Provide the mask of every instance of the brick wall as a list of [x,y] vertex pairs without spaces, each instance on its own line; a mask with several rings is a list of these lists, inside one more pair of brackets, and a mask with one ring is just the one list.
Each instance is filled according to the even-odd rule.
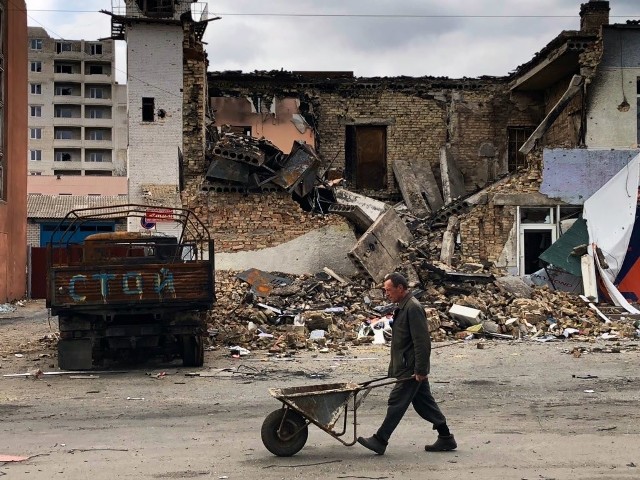
[[40,247],[40,225],[31,221],[27,225],[27,245],[34,247]]
[[283,96],[299,98],[302,111],[316,132],[316,149],[326,163],[344,172],[346,131],[348,125],[365,125],[369,122],[387,127],[387,187],[385,191],[361,192],[375,196],[388,197],[398,193],[391,166],[396,159],[408,159],[414,162],[428,162],[439,177],[439,152],[441,147],[448,145],[465,178],[465,182],[468,192],[487,183],[487,160],[479,156],[480,146],[488,143],[494,146],[496,153],[497,173],[506,172],[507,126],[537,126],[543,116],[542,99],[513,100],[504,78],[491,78],[452,80],[427,77],[320,79],[305,83],[294,74],[274,72],[252,74],[209,74],[209,88],[214,96]]
[[[127,27],[129,127],[128,169],[129,181],[129,200],[133,203],[143,203],[143,198],[141,184],[178,185],[179,176],[178,159],[178,151],[182,148],[183,70],[183,31],[180,25],[136,24]],[[142,97],[155,98],[154,122],[142,122]],[[160,110],[164,110],[164,119],[158,115]]]
[[199,192],[203,177],[189,180],[182,194],[183,203],[186,208],[192,209],[208,228],[215,242],[216,252],[227,252],[260,249],[275,246],[294,239],[310,231],[326,225],[343,223],[342,217],[332,215],[320,216],[303,211],[297,203],[292,200],[290,194],[285,192],[255,193],[244,194],[240,193]]
[[[556,148],[575,148],[579,143],[579,136],[581,123],[582,113],[583,94],[579,93],[571,100],[551,126],[544,136],[544,144],[549,147]],[[545,116],[555,106],[567,89],[572,77],[568,77],[556,84],[547,91],[547,97],[545,101],[546,107]]]
[[[491,179],[488,169],[497,174],[506,172],[507,127],[512,126],[536,126],[544,115],[540,99],[533,96],[520,95],[513,100],[504,78],[455,80],[427,78],[352,79],[328,80],[306,83],[292,74],[284,73],[236,75],[216,74],[209,76],[209,90],[213,96],[245,97],[254,95],[299,98],[301,111],[315,130],[317,151],[325,163],[344,172],[346,131],[348,125],[358,125],[370,122],[387,125],[387,188],[381,191],[360,191],[371,196],[388,199],[399,198],[399,192],[393,176],[392,163],[400,159],[429,163],[439,180],[439,154],[441,147],[448,144],[458,165],[464,174],[467,191],[473,191]],[[285,194],[253,194],[246,196],[239,194],[208,193],[203,195],[208,199],[207,216],[222,249],[251,249],[274,245],[296,237],[331,220],[310,218]],[[490,160],[498,165],[489,166],[487,160],[479,156],[480,147],[487,142],[495,147],[496,157]],[[488,257],[493,248],[488,244],[469,247],[473,254]],[[494,236],[495,231],[484,225],[480,230]],[[229,225],[235,226],[233,234],[226,231]],[[499,229],[508,230],[506,220]],[[247,227],[242,223],[244,218],[248,218]]]
[[183,47],[184,61],[183,84],[183,175],[190,176],[201,174],[205,167],[205,103],[207,96],[207,84],[206,75],[207,63],[206,54],[202,43],[195,38],[191,22],[189,22],[184,24],[184,42]]
[[528,169],[513,176],[506,182],[494,185],[487,190],[489,200],[487,204],[475,206],[471,212],[461,217],[460,224],[460,235],[462,247],[462,255],[465,261],[492,263],[497,261],[503,250],[516,219],[516,206],[495,205],[492,200],[495,193],[508,193],[533,194],[539,192],[542,174],[542,159],[541,152],[536,151],[527,157]]

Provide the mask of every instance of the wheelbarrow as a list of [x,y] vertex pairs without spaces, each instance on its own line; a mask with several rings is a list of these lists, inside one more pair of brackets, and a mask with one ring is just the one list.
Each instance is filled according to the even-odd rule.
[[[339,383],[283,388],[269,388],[269,394],[283,403],[282,408],[272,412],[265,418],[261,430],[261,438],[266,448],[275,455],[285,457],[294,455],[304,447],[308,437],[308,425],[313,424],[347,446],[353,446],[357,440],[357,409],[372,389],[413,379],[413,377],[390,380],[388,376],[358,384],[354,383]],[[347,433],[349,411],[352,411],[353,425],[353,439],[345,441],[342,437]],[[337,432],[336,425],[342,416],[343,420],[341,430]]]

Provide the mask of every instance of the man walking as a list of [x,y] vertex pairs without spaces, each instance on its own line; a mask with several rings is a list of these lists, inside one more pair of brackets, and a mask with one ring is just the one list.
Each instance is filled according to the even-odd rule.
[[434,444],[425,446],[425,450],[430,452],[455,450],[457,446],[454,436],[450,433],[446,420],[431,393],[428,381],[431,345],[426,316],[423,308],[409,290],[406,278],[398,273],[391,273],[385,277],[384,288],[387,298],[399,306],[395,311],[392,327],[391,354],[388,376],[400,379],[414,378],[396,384],[389,397],[386,417],[377,432],[369,438],[360,437],[356,440],[362,445],[379,455],[383,455],[393,432],[398,425],[411,403],[419,415],[433,425],[433,429],[438,430],[438,437]]

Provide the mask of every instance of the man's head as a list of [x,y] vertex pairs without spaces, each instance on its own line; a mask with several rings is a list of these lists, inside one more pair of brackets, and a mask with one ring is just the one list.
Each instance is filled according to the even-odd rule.
[[386,297],[392,302],[397,303],[401,301],[408,293],[408,283],[405,277],[399,273],[395,272],[384,276],[384,289]]

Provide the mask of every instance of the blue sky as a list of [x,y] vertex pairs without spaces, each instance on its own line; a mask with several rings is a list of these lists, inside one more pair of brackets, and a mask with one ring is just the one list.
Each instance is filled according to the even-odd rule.
[[[458,78],[485,75],[505,75],[527,61],[562,30],[579,28],[580,0],[404,0],[271,0],[223,0],[207,2],[210,15],[219,14],[223,19],[209,23],[205,37],[211,70],[337,70],[353,71],[359,76],[433,75]],[[27,0],[29,25],[42,26],[55,38],[95,40],[110,35],[110,19],[98,10],[108,10],[125,0]],[[627,18],[640,19],[640,0],[610,0],[612,23],[623,23]],[[119,41],[116,54],[119,83],[126,80],[125,43]],[[380,15],[375,17],[354,17],[353,14]],[[331,16],[288,16],[292,14]]]

